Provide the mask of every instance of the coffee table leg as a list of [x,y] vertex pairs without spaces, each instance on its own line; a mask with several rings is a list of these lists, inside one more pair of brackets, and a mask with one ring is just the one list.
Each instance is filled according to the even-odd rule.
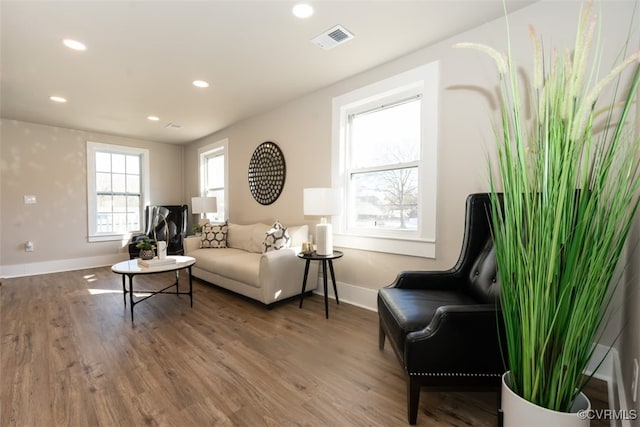
[[133,276],[135,275],[129,275],[129,291],[130,301],[131,321],[133,324],[134,316],[134,309],[133,290]]
[[123,293],[124,305],[126,309],[126,299],[127,295],[126,286],[125,284],[126,278],[124,274],[122,274],[122,283]]
[[175,271],[176,281],[175,285],[176,287],[176,295],[180,294],[179,293],[179,270],[177,270]]
[[188,267],[189,277],[189,290],[190,302],[190,306],[193,307],[193,299],[192,280],[192,271],[191,266]]
[[301,308],[303,303],[304,295],[306,289],[306,285],[309,268],[310,262],[310,260],[306,260],[304,275],[303,280],[301,295],[300,301],[299,308]]

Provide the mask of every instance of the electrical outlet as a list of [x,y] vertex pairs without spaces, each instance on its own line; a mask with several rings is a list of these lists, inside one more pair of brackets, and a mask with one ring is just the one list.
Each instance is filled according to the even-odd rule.
[[633,363],[633,370],[632,391],[632,400],[634,403],[637,401],[639,373],[639,369],[638,358],[634,358]]
[[27,241],[25,244],[25,251],[28,252],[33,252],[34,250],[34,245],[32,241]]

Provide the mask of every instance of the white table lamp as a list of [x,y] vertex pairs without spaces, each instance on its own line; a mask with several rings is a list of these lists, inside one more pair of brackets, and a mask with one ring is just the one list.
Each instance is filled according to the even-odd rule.
[[192,203],[192,214],[200,214],[199,225],[204,225],[210,221],[206,218],[206,213],[214,213],[218,211],[217,205],[217,201],[216,197],[192,197],[191,201]]
[[331,216],[340,214],[341,210],[341,194],[340,190],[331,188],[306,188],[304,191],[304,215],[313,216],[322,216],[321,223],[316,225],[316,253],[319,255],[329,255],[333,253],[332,225],[326,221],[326,216]]

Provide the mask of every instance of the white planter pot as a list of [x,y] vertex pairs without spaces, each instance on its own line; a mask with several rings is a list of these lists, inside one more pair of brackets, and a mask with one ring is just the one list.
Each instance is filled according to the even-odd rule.
[[571,412],[560,412],[547,409],[534,404],[521,397],[511,390],[510,385],[510,373],[508,370],[502,377],[501,403],[503,415],[503,427],[587,427],[591,424],[588,416],[590,409],[590,402],[586,396],[582,393],[579,394],[571,409]]

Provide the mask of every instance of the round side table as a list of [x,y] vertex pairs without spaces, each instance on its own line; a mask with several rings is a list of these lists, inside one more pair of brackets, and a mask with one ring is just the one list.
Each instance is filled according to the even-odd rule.
[[336,303],[339,304],[339,300],[338,295],[333,265],[333,260],[340,258],[344,255],[341,251],[333,251],[333,253],[328,255],[320,255],[315,252],[310,254],[298,253],[299,258],[306,260],[305,270],[299,307],[300,309],[302,307],[306,286],[309,267],[311,261],[320,261],[322,270],[324,290],[325,315],[328,320],[328,292],[327,269],[327,264],[328,264],[332,280]]

